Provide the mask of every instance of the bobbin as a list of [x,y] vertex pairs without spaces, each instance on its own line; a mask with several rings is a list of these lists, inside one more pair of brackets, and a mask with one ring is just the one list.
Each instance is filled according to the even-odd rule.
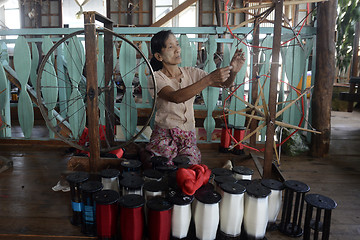
[[219,203],[221,200],[221,196],[219,193],[204,188],[200,190],[200,189],[196,191],[195,196],[196,200],[196,204],[194,216],[195,227],[196,233],[196,237],[201,240],[207,239],[211,240],[212,239],[216,239],[216,236],[219,223]]
[[233,129],[234,126],[230,124],[224,125],[226,124],[221,124],[221,138],[219,147],[219,151],[225,153],[229,152],[229,148],[231,143],[231,137]]
[[123,160],[121,163],[122,168],[123,166],[123,171],[126,172],[133,172],[140,173],[142,164],[141,161],[137,160],[130,159],[132,160]]
[[186,195],[181,192],[170,191],[169,194],[169,201],[173,204],[172,215],[172,225],[171,230],[172,228],[172,234],[171,234],[174,239],[182,239],[187,237],[191,220],[191,204],[194,200],[194,196],[192,196]]
[[122,195],[135,194],[141,195],[143,194],[142,190],[144,183],[144,181],[142,177],[135,175],[133,176],[127,176],[123,178],[120,182],[120,184],[122,188]]
[[71,195],[71,203],[73,215],[72,214],[71,222],[72,224],[77,226],[81,224],[82,220],[82,215],[81,208],[82,210],[81,204],[82,206],[81,194],[81,190],[80,188],[82,184],[83,183],[89,179],[89,174],[86,172],[73,172],[66,177],[66,180],[69,182]]
[[163,165],[167,165],[167,164],[169,161],[169,159],[165,157],[161,156],[155,156],[151,157],[150,161],[152,162],[152,166],[154,169],[158,166]]
[[120,197],[119,193],[113,190],[103,190],[96,192],[93,196],[94,200],[96,203],[96,215],[97,235],[99,240],[112,240],[116,239],[117,231],[117,223],[118,205],[119,197]]
[[146,202],[147,201],[153,197],[158,196],[160,196],[165,197],[165,193],[167,189],[167,184],[162,181],[157,181],[151,180],[153,181],[148,181],[144,183],[143,190],[145,198]]
[[221,184],[228,182],[232,183],[236,183],[238,181],[232,176],[215,176],[214,180],[215,184],[215,191],[219,192],[220,194],[222,191],[220,187]]
[[184,155],[179,155],[177,156],[172,160],[174,164],[174,165],[178,166],[182,166],[190,163],[190,158],[188,156]]
[[301,227],[302,218],[305,194],[310,191],[310,187],[306,184],[302,182],[294,180],[288,180],[284,182],[285,187],[284,200],[282,211],[281,222],[280,220],[279,228],[280,232],[292,237],[298,237],[302,235],[303,231]]
[[283,183],[279,181],[272,179],[262,179],[261,182],[262,185],[270,189],[271,193],[268,199],[268,205],[269,203],[268,212],[268,224],[267,229],[270,230],[276,230],[277,228],[276,221],[277,217],[282,205],[282,191],[283,191],[285,187]]
[[148,232],[150,240],[169,240],[171,233],[171,216],[172,212],[173,204],[164,198],[159,196],[152,198],[146,203],[147,211]]
[[228,169],[222,168],[214,168],[212,169],[211,170],[211,176],[209,180],[209,182],[215,185],[214,178],[217,176],[230,176],[232,175],[232,171]]
[[116,169],[105,169],[100,172],[101,180],[103,187],[104,190],[108,189],[113,190],[119,192],[119,181],[120,171]]
[[[246,127],[236,126],[234,128],[234,132],[233,137],[235,138],[236,142],[239,142],[244,139]],[[241,155],[244,154],[244,144],[240,143],[241,144],[237,144],[232,150],[232,153],[237,155]]]
[[145,182],[153,180],[155,181],[159,181],[162,180],[163,174],[160,172],[154,169],[147,169],[143,171],[143,177]]
[[248,238],[253,239],[262,239],[265,237],[266,229],[268,221],[268,197],[271,192],[270,190],[259,183],[253,183],[246,186],[244,217],[244,229]]
[[253,170],[247,167],[243,166],[234,166],[232,169],[233,174],[236,179],[239,180],[243,180],[241,179],[247,180],[251,180],[254,172]]
[[88,236],[96,236],[96,216],[95,205],[93,195],[97,192],[103,189],[103,185],[101,182],[97,181],[85,181],[81,186],[82,208],[82,217],[81,232]]
[[119,201],[120,211],[120,218],[119,216],[120,224],[120,234],[122,239],[131,240],[139,240],[143,239],[144,223],[144,208],[145,201],[144,197],[136,194],[131,194],[120,197]]
[[239,184],[232,182],[226,182],[219,185],[222,190],[222,198],[220,204],[220,234],[225,236],[234,237],[240,236],[243,219],[244,211],[244,195],[246,188]]

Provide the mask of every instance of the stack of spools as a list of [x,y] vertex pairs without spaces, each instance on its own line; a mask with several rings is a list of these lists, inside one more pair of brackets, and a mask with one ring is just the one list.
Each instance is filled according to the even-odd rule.
[[[235,167],[231,170],[219,168],[215,169],[204,178],[200,180],[199,175],[203,169],[208,169],[205,165],[188,165],[188,159],[182,157],[173,161],[174,165],[168,166],[163,156],[152,159],[154,168],[142,171],[138,160],[127,160],[123,164],[122,172],[116,169],[109,169],[103,170],[96,176],[91,176],[87,173],[81,172],[74,172],[67,177],[71,190],[71,204],[73,212],[72,224],[82,226],[81,231],[88,236],[96,236],[100,239],[107,239],[140,240],[144,239],[155,240],[184,239],[239,239],[243,236],[248,238],[259,239],[264,238],[268,222],[274,224],[282,201],[280,192],[273,193],[273,191],[282,191],[282,184],[274,180],[251,180],[253,171],[245,167]],[[178,183],[181,170],[188,178],[183,185]],[[270,199],[270,195],[276,195],[275,197]],[[189,194],[189,189],[194,191]]]

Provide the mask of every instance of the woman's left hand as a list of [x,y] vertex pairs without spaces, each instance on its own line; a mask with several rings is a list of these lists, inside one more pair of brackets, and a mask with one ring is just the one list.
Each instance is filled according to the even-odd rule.
[[239,72],[245,62],[246,58],[245,59],[245,55],[242,50],[243,49],[236,49],[236,50],[232,59],[230,63],[230,66],[232,66],[232,72]]

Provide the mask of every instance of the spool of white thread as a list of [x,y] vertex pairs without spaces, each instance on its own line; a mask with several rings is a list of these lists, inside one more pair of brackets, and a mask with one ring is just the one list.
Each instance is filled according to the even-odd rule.
[[269,206],[268,211],[268,220],[269,224],[274,226],[276,222],[277,217],[282,205],[282,192],[284,189],[284,184],[279,181],[272,179],[263,179],[262,181],[261,179],[261,184],[271,190],[271,193],[268,199]]
[[211,240],[216,239],[216,235],[219,223],[219,203],[221,200],[221,195],[214,191],[205,190],[199,191],[199,190],[195,193],[195,197],[197,200],[194,219],[196,232],[196,237],[201,240]]
[[251,183],[246,188],[245,198],[244,221],[244,229],[247,235],[251,238],[260,239],[264,238],[268,221],[268,197],[271,192],[270,189],[263,186],[259,183]]
[[238,180],[251,180],[254,171],[251,169],[244,166],[236,166],[232,168],[232,170],[234,177]]
[[[204,185],[197,190],[198,191],[214,191],[214,185],[210,183],[208,183]],[[192,205],[191,208],[192,216],[194,219],[195,212],[197,201],[197,200],[195,197],[194,199],[191,205]]]
[[103,185],[103,190],[109,189],[107,190],[113,190],[119,193],[120,190],[119,185],[119,179],[120,171],[116,169],[105,169],[100,172],[101,180],[101,181]]
[[123,178],[120,182],[120,183],[122,187],[122,192],[123,196],[130,194],[136,194],[141,195],[143,194],[143,190],[142,190],[144,182],[143,178],[139,176],[135,175],[133,176],[127,176]]
[[161,181],[152,180],[152,181],[145,182],[143,187],[145,198],[146,202],[147,201],[153,197],[157,196],[161,196],[165,197],[165,192],[167,188],[165,183]]
[[172,236],[179,239],[185,238],[187,237],[191,219],[191,203],[193,202],[194,198],[193,196],[186,195],[182,193],[173,191],[172,190],[169,194],[169,200],[172,204],[173,202],[172,217]]
[[244,210],[244,195],[246,188],[242,185],[235,183],[227,182],[220,185],[220,187],[222,190],[222,199],[220,203],[220,228],[221,232],[225,234],[225,236],[236,237],[241,234],[241,228],[243,220]]
[[232,176],[217,176],[214,178],[215,184],[215,191],[219,192],[220,194],[222,191],[222,189],[220,187],[221,184],[228,182],[235,183],[237,180]]

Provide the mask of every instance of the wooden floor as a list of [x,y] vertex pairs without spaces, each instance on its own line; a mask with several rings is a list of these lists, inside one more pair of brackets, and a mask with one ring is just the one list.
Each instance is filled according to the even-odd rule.
[[[47,142],[36,141],[31,144],[23,145],[13,141],[8,142],[0,141],[0,157],[13,160],[13,168],[0,173],[0,239],[96,239],[82,235],[78,227],[73,226],[70,222],[71,212],[69,192],[55,192],[51,189],[58,181],[62,172],[66,170],[67,161],[72,157],[67,147],[62,144],[56,145],[43,145]],[[332,112],[332,130],[330,155],[323,159],[304,156],[296,157],[289,157],[282,155],[280,170],[286,180],[298,180],[310,185],[310,193],[318,193],[334,199],[338,205],[332,212],[331,231],[330,239],[337,240],[360,239],[360,118],[360,113]],[[230,154],[219,153],[216,147],[201,146],[203,162],[211,168],[220,167],[229,159],[236,165],[242,165],[247,166],[255,170],[253,178],[260,178],[252,158],[245,158]],[[277,231],[266,232],[267,239],[292,239]]]

